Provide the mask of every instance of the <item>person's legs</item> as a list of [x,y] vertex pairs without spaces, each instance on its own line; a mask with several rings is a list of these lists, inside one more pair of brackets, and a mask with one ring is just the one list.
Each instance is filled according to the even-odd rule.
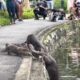
[[47,15],[47,11],[45,10],[41,12],[40,10],[40,14],[43,18],[44,19],[45,19]]
[[12,17],[13,23],[15,23],[15,7],[14,5],[11,9]]
[[11,8],[8,6],[7,5],[7,9],[9,16],[10,21],[12,24],[12,17]]
[[1,9],[1,1],[0,3],[0,11]]
[[58,19],[59,20],[63,20],[64,18],[65,17],[61,14]]
[[18,2],[18,15],[20,19],[20,6]]
[[49,9],[53,9],[53,1],[47,1],[47,4]]
[[21,2],[20,7],[20,20],[22,20],[22,19],[23,7]]
[[56,21],[56,17],[58,16],[54,15],[53,16],[53,17],[51,21],[55,22]]
[[38,21],[39,17],[38,18],[39,11],[35,9],[34,10],[35,19],[37,19]]
[[47,11],[44,11],[43,19],[44,17],[44,20],[47,16]]
[[17,4],[17,10],[18,20],[20,17],[20,6],[18,2]]
[[15,23],[15,3],[13,2],[9,2],[5,5],[7,5],[7,10],[9,15],[10,21],[11,23]]
[[53,1],[51,1],[49,2],[50,8],[51,9],[53,9]]
[[22,21],[22,14],[23,12],[22,7],[22,3],[18,3],[17,5],[18,7],[18,11],[19,21]]
[[5,12],[6,8],[6,2],[3,0],[2,1],[2,10],[4,10]]
[[16,3],[15,9],[16,19],[19,19],[18,12],[18,7]]

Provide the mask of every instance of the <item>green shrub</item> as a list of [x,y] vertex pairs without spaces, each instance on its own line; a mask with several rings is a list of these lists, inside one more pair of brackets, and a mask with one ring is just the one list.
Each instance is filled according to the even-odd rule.
[[2,26],[10,24],[10,22],[9,18],[1,17],[0,15],[0,25],[2,25]]
[[29,19],[34,17],[33,9],[28,9],[24,8],[23,11],[23,19]]
[[[10,24],[9,16],[8,15],[7,11],[0,10],[0,25],[3,25],[1,26],[6,25]],[[23,11],[23,19],[29,19],[34,17],[33,9],[28,9],[24,8]]]
[[8,18],[8,14],[7,11],[1,10],[0,11],[0,16],[2,16],[6,18]]
[[10,22],[7,11],[0,10],[0,25],[3,25],[1,26],[6,25],[10,24]]
[[[61,8],[61,0],[54,0],[54,7],[58,9]],[[64,0],[64,10],[68,9],[67,8],[67,0]]]

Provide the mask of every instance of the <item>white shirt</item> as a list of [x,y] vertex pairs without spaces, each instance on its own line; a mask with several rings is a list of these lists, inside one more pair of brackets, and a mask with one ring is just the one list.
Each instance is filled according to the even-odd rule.
[[71,10],[69,9],[72,8],[74,4],[74,0],[67,0],[67,10]]
[[78,2],[80,2],[80,0],[76,0],[76,4]]
[[22,0],[17,0],[18,2],[22,2]]

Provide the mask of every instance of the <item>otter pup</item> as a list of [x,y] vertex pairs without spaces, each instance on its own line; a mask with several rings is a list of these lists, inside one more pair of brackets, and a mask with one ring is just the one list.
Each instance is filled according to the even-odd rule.
[[28,50],[27,44],[22,45],[24,44],[6,44],[6,47],[4,51],[8,52],[8,55],[11,55],[13,53],[18,56],[26,55],[30,55],[29,48]]

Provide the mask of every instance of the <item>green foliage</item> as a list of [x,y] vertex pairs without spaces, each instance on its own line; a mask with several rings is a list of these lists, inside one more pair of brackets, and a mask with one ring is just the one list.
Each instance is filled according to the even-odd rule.
[[2,25],[2,26],[10,24],[10,20],[8,18],[2,17],[0,15],[0,25]]
[[[9,16],[8,15],[7,11],[0,10],[0,25],[3,25],[1,26],[6,25],[10,24]],[[23,11],[23,19],[29,19],[34,17],[33,9],[28,9],[24,8]]]
[[5,11],[1,10],[0,13],[0,25],[3,25],[1,26],[6,25],[10,24],[10,21],[8,17],[8,13]]
[[29,19],[34,17],[33,9],[28,9],[24,8],[23,11],[23,18],[25,19]]
[[[54,7],[58,9],[61,8],[61,0],[54,0]],[[68,9],[67,8],[67,0],[64,0],[64,10]]]
[[7,11],[1,10],[0,11],[0,16],[2,16],[6,18],[8,18],[8,14]]

